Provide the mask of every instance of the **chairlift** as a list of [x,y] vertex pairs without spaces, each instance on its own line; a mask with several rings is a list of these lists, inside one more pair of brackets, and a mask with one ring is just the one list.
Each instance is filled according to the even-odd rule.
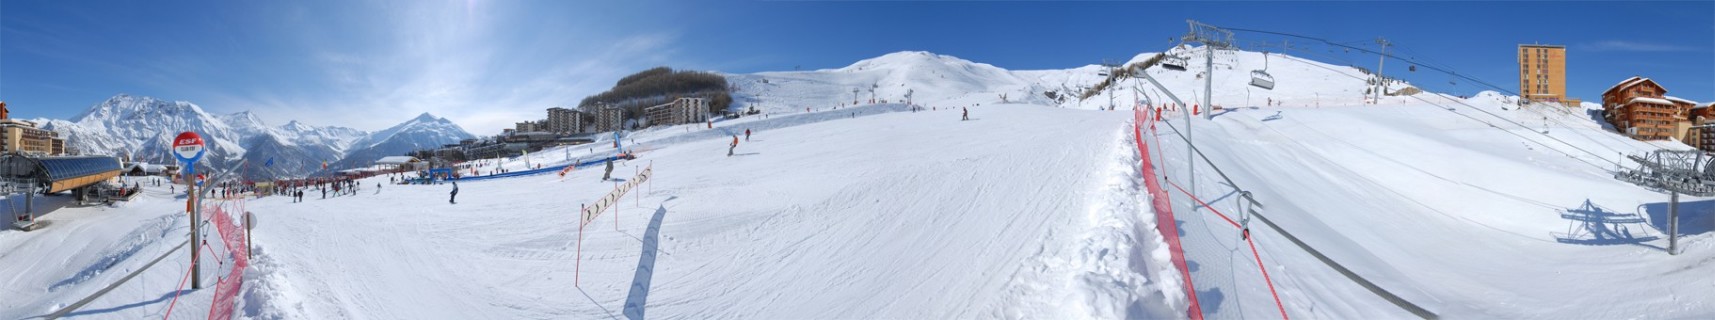
[[1275,83],[1274,78],[1266,72],[1267,66],[1267,52],[1264,52],[1265,62],[1265,68],[1251,71],[1251,78],[1250,85],[1267,90],[1273,90]]
[[1410,65],[1408,69],[1409,71],[1413,72],[1417,71],[1417,67],[1414,65]]
[[1185,71],[1188,64],[1188,61],[1185,57],[1176,55],[1166,55],[1160,64],[1165,68],[1178,71]]

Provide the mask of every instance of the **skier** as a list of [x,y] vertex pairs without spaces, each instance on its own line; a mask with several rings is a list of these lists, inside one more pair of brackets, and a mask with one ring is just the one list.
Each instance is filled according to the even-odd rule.
[[453,188],[450,193],[449,202],[451,204],[456,204],[456,196],[458,192],[458,186],[456,183],[456,181],[452,181]]
[[751,130],[747,128],[745,131],[745,141],[749,141],[750,139],[751,134]]
[[737,144],[739,143],[738,137],[734,134],[733,139],[733,140],[729,147],[729,151],[728,156],[732,156]]
[[968,108],[964,107],[961,107],[962,111],[962,120],[960,121],[965,121],[969,120],[968,113]]
[[611,173],[613,169],[613,161],[607,161],[603,177],[602,176],[602,181],[609,181]]
[[382,185],[381,183],[377,183],[377,187],[376,192],[377,196],[381,191]]

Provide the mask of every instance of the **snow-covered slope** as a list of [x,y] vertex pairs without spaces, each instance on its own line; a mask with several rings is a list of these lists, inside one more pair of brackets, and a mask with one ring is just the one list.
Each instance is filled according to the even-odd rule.
[[[1090,65],[1068,69],[1014,71],[944,55],[912,51],[892,53],[837,69],[728,75],[729,81],[738,89],[735,93],[735,108],[755,108],[774,113],[804,112],[805,107],[816,110],[854,104],[871,104],[871,97],[893,101],[904,101],[908,92],[915,104],[931,107],[963,107],[983,104],[1026,103],[1083,109],[1128,108],[1138,99],[1164,104],[1170,100],[1142,80],[1129,80],[1086,100],[1048,98],[1048,91],[1060,96],[1075,96],[1105,78],[1104,66]],[[1278,105],[1296,107],[1307,107],[1363,104],[1371,75],[1352,67],[1332,65],[1284,54],[1246,51],[1216,50],[1213,63],[1215,87],[1231,89],[1219,91],[1212,97],[1215,105],[1227,107]],[[1182,46],[1168,51],[1192,61],[1183,72],[1156,67],[1148,71],[1166,86],[1181,89],[1177,94],[1186,103],[1203,104],[1204,58],[1208,53],[1200,47]],[[1261,70],[1280,80],[1272,91],[1248,86],[1252,70]],[[1415,100],[1395,96],[1382,99],[1382,104],[1399,104]],[[1408,82],[1392,82],[1387,90],[1392,93],[1410,86]],[[1126,63],[1145,61],[1157,53],[1141,53]]]
[[[613,188],[599,170],[579,169],[562,178],[552,174],[459,183],[458,205],[446,203],[450,185],[384,185],[386,177],[364,181],[358,195],[324,199],[313,188],[304,204],[277,197],[250,201],[245,208],[258,214],[255,267],[247,272],[240,316],[251,318],[603,318],[607,317],[816,319],[827,318],[1159,318],[1177,315],[1173,275],[1152,261],[1166,256],[1151,240],[1149,220],[1134,213],[1137,196],[1122,114],[1014,105],[983,107],[974,121],[959,122],[957,112],[896,112],[760,129],[727,158],[724,140],[641,142],[653,148],[637,160],[619,163],[613,175],[627,180],[641,167],[653,163],[654,180],[640,187],[579,234],[573,212]],[[84,269],[123,271],[163,252],[184,234],[181,204],[156,192],[122,209],[152,224],[100,220],[95,208],[73,208],[44,218],[66,220],[34,233],[0,232],[0,251],[37,256],[71,255],[66,264],[0,263],[0,275],[27,275],[10,280],[28,299],[0,299],[0,318],[35,317],[111,282],[124,272],[79,272]],[[187,264],[172,258],[76,314],[91,318],[158,316],[170,301],[156,298],[176,287]],[[89,250],[26,239],[78,232],[151,235],[118,250]],[[531,153],[537,163],[611,152],[612,148],[582,146]],[[182,296],[173,318],[200,318],[207,309],[209,289]],[[680,130],[661,130],[637,135],[643,141],[664,141]],[[128,252],[115,260],[98,258],[112,251]],[[1042,130],[1043,119],[1068,125]],[[873,135],[874,128],[886,128],[895,134]],[[520,165],[510,161],[484,167]],[[116,237],[95,237],[102,244]]]
[[1011,72],[988,64],[978,63],[950,56],[918,51],[893,53],[860,61],[843,68],[822,70],[728,75],[729,83],[739,89],[734,92],[736,108],[755,107],[766,112],[777,113],[804,112],[805,107],[817,110],[856,104],[873,104],[886,100],[890,102],[906,101],[908,92],[913,103],[920,105],[938,105],[944,107],[968,106],[978,103],[1001,103],[1001,94],[1010,94],[1009,100],[1016,102],[1034,99],[1018,93],[1042,90]]

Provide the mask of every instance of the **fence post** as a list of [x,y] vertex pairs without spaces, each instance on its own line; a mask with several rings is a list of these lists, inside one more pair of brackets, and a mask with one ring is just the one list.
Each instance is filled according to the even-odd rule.
[[580,226],[579,229],[577,251],[575,266],[574,283],[574,287],[578,287],[581,288],[579,281],[581,277],[581,241],[583,238],[584,224],[582,220],[584,205],[580,203],[580,209],[578,218]]
[[[614,209],[615,213],[615,230],[620,232],[619,225],[619,215],[618,210],[619,206],[617,202],[621,199],[615,197],[610,204]],[[619,186],[616,180],[615,183],[615,191],[617,191]]]
[[[641,203],[640,196],[641,198],[641,192],[634,194],[636,202],[638,208],[642,208]],[[641,169],[637,167],[634,167],[634,179],[641,176],[639,176]],[[633,182],[628,182],[629,183],[635,183]]]

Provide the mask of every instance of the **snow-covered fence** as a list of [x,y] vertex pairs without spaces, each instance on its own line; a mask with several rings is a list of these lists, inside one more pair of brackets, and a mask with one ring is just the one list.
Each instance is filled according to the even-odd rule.
[[[1202,312],[1192,281],[1190,270],[1184,254],[1168,194],[1155,178],[1154,165],[1142,134],[1142,123],[1151,123],[1147,109],[1137,107],[1134,111],[1134,131],[1136,144],[1141,160],[1141,171],[1147,190],[1151,197],[1152,205],[1157,221],[1157,231],[1162,234],[1169,248],[1173,265],[1182,274],[1183,286],[1189,304],[1187,312],[1190,319],[1203,319]],[[1160,119],[1160,111],[1156,108],[1155,121]]]
[[615,229],[618,230],[618,201],[631,189],[649,180],[652,175],[652,163],[631,179],[622,184],[616,184],[615,188],[602,198],[590,205],[582,206],[580,214],[577,261],[575,267],[574,286],[578,286],[578,281],[581,274],[581,243],[585,227],[590,224],[604,211],[610,207],[614,208],[615,214]]

